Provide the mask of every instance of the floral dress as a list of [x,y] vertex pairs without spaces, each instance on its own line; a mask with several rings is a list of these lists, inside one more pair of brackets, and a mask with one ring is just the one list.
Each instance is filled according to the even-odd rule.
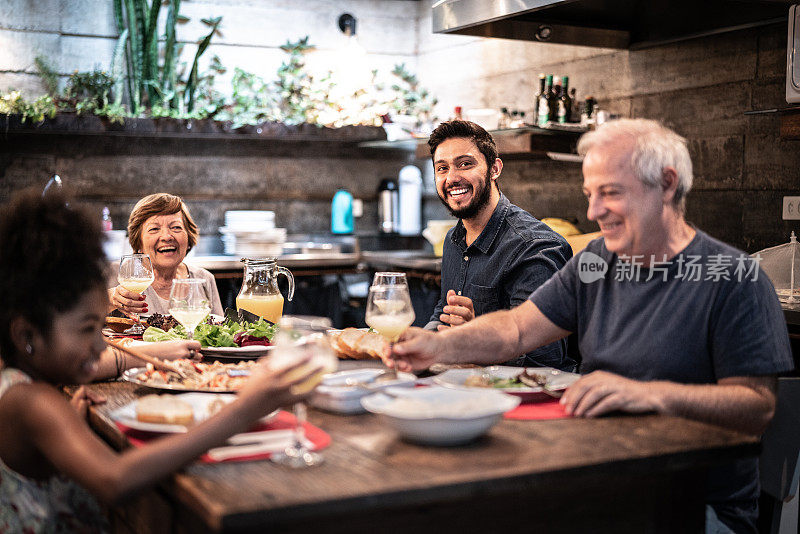
[[[85,533],[108,532],[109,526],[97,503],[89,493],[75,482],[62,476],[56,476],[40,481],[28,478],[14,471],[4,464],[0,458],[0,533]],[[13,368],[0,369],[0,397],[13,385],[32,381],[25,373]]]

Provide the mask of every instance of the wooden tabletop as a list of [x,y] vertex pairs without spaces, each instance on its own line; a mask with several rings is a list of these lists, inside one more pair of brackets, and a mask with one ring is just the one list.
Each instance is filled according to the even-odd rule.
[[[757,439],[701,423],[665,416],[618,416],[595,419],[565,419],[538,421],[503,420],[478,441],[465,446],[437,448],[403,442],[379,417],[370,414],[350,416],[332,414],[309,409],[309,421],[332,435],[332,445],[323,451],[325,463],[315,468],[295,470],[264,461],[211,464],[194,463],[169,480],[165,490],[207,529],[214,531],[248,529],[267,525],[308,524],[350,514],[354,517],[380,516],[385,510],[433,505],[478,496],[488,502],[519,491],[531,495],[560,486],[568,492],[572,483],[591,481],[602,495],[604,486],[610,490],[622,475],[640,477],[645,485],[658,474],[671,474],[709,466],[758,452]],[[93,383],[90,388],[109,397],[107,403],[93,408],[90,417],[93,427],[118,449],[128,446],[126,439],[107,416],[112,411],[153,390],[123,382]]]

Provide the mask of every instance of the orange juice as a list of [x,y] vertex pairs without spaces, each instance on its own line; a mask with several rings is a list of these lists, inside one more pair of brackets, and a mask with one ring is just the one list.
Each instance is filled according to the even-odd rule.
[[284,299],[280,293],[275,295],[268,295],[250,296],[244,295],[237,296],[236,301],[237,309],[242,309],[250,312],[271,322],[276,323],[278,322],[282,314]]

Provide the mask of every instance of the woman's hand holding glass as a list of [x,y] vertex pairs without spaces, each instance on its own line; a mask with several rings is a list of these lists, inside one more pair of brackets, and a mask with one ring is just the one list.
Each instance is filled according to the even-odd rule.
[[147,305],[142,294],[154,281],[154,273],[150,257],[146,254],[136,253],[122,256],[118,273],[118,280],[120,285],[115,288],[111,296],[113,304],[127,314],[131,316],[138,322],[139,314],[147,311]]

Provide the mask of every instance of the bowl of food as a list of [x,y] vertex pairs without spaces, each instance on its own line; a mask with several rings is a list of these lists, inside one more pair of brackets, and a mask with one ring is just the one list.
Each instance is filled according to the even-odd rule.
[[391,387],[412,388],[416,382],[416,376],[410,373],[399,372],[396,376],[392,373],[387,373],[385,369],[375,368],[345,370],[329,374],[324,377],[322,383],[317,387],[311,400],[311,404],[318,408],[337,413],[352,414],[362,413],[366,411],[361,403],[361,398]]
[[473,391],[431,386],[431,387],[408,389],[393,387],[360,400],[366,410],[379,415],[405,439],[420,444],[440,446],[452,446],[467,443],[486,433],[502,418],[503,414],[519,405],[521,399],[493,390],[483,390]]

